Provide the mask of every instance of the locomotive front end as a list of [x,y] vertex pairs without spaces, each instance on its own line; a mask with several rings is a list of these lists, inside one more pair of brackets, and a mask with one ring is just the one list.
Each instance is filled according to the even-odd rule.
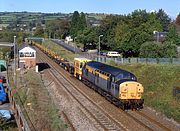
[[142,98],[142,94],[143,96],[144,89],[142,85],[142,84],[139,83],[135,81],[126,81],[128,82],[124,82],[120,84],[119,96],[119,100],[120,98],[124,103],[124,108],[138,109],[142,109],[143,107],[144,100]]

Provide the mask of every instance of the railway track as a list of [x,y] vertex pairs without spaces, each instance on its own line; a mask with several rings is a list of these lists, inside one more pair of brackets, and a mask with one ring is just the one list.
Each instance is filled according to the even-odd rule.
[[45,57],[41,57],[46,54],[38,52],[38,55],[40,55],[41,62],[45,62],[49,63],[50,68],[49,73],[53,76],[55,81],[64,88],[73,99],[77,101],[77,102],[81,107],[81,109],[86,116],[87,117],[90,119],[98,130],[128,130],[122,124],[116,121],[112,118],[105,112],[101,109],[87,96],[81,91],[79,90],[77,86],[76,86],[68,79],[67,79],[65,75],[58,71],[56,67],[54,67],[54,62],[53,62]]
[[[154,130],[160,129],[159,130],[171,131],[172,130],[168,127],[167,127],[156,120],[145,114],[145,113],[141,111],[137,111],[135,112],[131,112],[128,114],[132,114],[130,115],[136,118],[142,117],[141,118],[141,120],[145,123],[147,123],[147,125],[149,125],[149,127],[150,127]],[[151,125],[148,124],[149,123],[151,123]],[[138,115],[140,116],[137,116]]]
[[[96,121],[96,127],[101,130],[128,130],[128,128],[127,128],[121,124],[121,123],[114,119],[99,106],[92,101],[90,97],[85,94],[73,83],[72,83],[70,79],[66,78],[65,74],[63,74],[55,67],[53,66],[57,65],[49,59],[46,59],[46,62],[49,63],[52,69],[50,71],[52,75],[56,76],[55,80],[64,87],[70,95],[72,95],[75,100],[82,106],[82,109],[86,116],[90,118],[90,116],[92,121]],[[149,116],[144,113],[140,111],[131,111],[125,112],[119,109],[120,112],[125,114],[147,130],[168,130],[166,131],[172,130],[168,127],[167,127]],[[82,101],[82,97],[86,98],[89,102]],[[66,86],[68,87],[71,86],[71,87],[74,91],[68,89]],[[44,53],[40,52],[39,51],[40,55],[45,55]],[[81,93],[82,96],[81,97],[77,94]],[[44,59],[46,57],[43,57],[43,61]],[[77,93],[72,93],[72,92],[76,92]],[[61,79],[61,81],[58,80]],[[57,77],[58,75],[58,79]]]

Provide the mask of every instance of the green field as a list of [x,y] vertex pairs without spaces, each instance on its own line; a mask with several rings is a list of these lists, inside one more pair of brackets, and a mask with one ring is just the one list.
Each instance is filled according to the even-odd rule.
[[[43,20],[48,21],[58,19],[65,19],[69,20],[72,16],[72,13],[67,14],[63,13],[49,13],[33,12],[0,12],[0,19],[2,22],[2,24],[8,24],[13,23],[18,21],[20,23],[28,24],[28,23],[33,21],[38,22]],[[106,15],[100,14],[102,15],[98,15],[94,13],[88,14],[87,12],[86,16],[87,14],[87,19],[92,21],[99,21],[106,17]]]

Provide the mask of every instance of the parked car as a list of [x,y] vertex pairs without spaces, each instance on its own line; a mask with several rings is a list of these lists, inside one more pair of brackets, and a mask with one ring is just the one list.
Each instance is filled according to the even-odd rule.
[[105,56],[108,54],[105,52],[100,52],[100,55]]
[[108,51],[107,53],[107,57],[121,57],[121,54],[117,53],[119,52],[113,51]]

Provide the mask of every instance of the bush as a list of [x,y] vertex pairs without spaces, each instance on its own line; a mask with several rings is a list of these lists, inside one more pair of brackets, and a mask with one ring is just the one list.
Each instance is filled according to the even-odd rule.
[[161,43],[157,42],[145,42],[145,43],[141,45],[140,52],[140,57],[149,58],[172,58],[177,56],[177,49],[176,45],[170,42]]
[[163,55],[163,45],[161,43],[153,42],[145,42],[145,43],[141,45],[140,50],[140,57],[149,58],[156,58],[164,56]]

